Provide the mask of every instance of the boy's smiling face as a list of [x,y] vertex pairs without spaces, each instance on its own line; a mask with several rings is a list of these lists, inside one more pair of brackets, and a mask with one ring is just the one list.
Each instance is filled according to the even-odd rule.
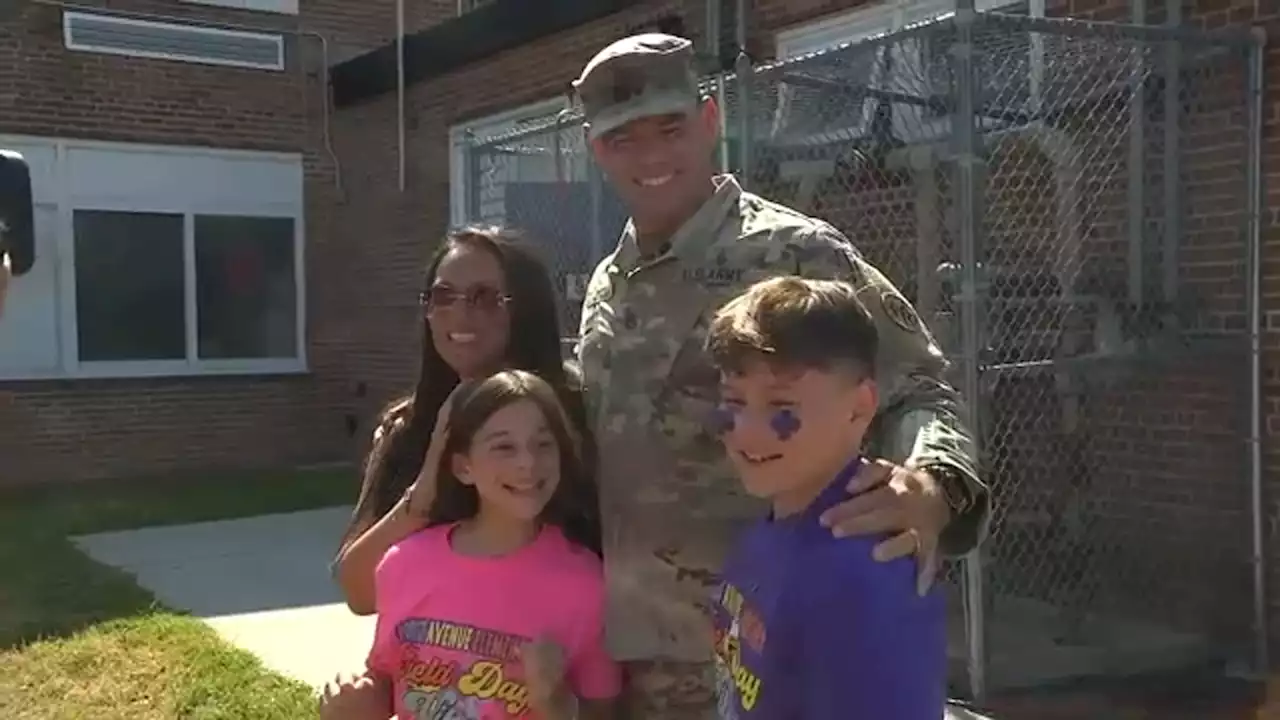
[[853,369],[838,366],[829,369],[784,367],[770,362],[763,355],[743,363],[739,371],[721,374],[720,432],[724,445],[747,491],[754,496],[773,499],[777,514],[790,514],[806,507],[858,450],[875,410],[877,398],[874,383]]

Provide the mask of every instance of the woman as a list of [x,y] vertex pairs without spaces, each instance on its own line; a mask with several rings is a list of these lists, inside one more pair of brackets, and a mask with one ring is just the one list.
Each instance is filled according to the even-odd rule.
[[[435,493],[435,475],[444,443],[450,397],[461,380],[480,379],[506,367],[536,373],[558,393],[576,427],[587,437],[585,415],[576,380],[562,360],[555,292],[544,263],[514,233],[491,227],[471,227],[449,234],[428,266],[421,300],[424,323],[421,367],[414,394],[393,402],[382,415],[364,466],[360,498],[335,563],[336,576],[352,612],[363,615],[375,612],[374,569],[392,544],[427,526],[425,517]],[[574,519],[597,552],[599,532],[593,484],[587,484],[580,507],[589,508],[590,515]],[[588,444],[587,461],[594,463]]]

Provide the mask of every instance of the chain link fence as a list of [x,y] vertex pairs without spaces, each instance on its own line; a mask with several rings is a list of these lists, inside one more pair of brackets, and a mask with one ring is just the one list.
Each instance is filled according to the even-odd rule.
[[[523,125],[496,137],[470,138],[465,156],[467,181],[465,218],[470,222],[500,224],[519,229],[538,247],[549,267],[561,298],[561,326],[567,333],[576,334],[586,285],[596,263],[615,245],[628,215],[591,161],[580,122],[553,114],[528,120]],[[565,337],[566,346],[572,345],[573,337]]]
[[[1251,36],[991,14],[962,13],[815,54],[706,79],[708,94],[724,98],[724,152],[746,188],[833,223],[913,300],[953,359],[954,381],[967,397],[984,471],[995,497],[994,532],[979,554],[947,573],[963,615],[952,649],[974,692],[1100,673],[1132,672],[1241,654],[1263,635],[1262,597],[1257,582],[1259,487],[1257,326],[1261,47]],[[578,119],[562,117],[469,145],[469,218],[521,225],[544,244],[565,294],[565,327],[575,331],[582,288],[594,263],[615,244],[626,214],[588,160]]]

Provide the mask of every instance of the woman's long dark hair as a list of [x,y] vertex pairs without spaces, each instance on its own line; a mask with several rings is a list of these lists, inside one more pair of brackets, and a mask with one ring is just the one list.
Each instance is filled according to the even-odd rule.
[[599,553],[599,537],[591,519],[596,513],[596,508],[582,507],[590,497],[591,479],[583,458],[581,436],[553,388],[546,381],[531,373],[519,370],[507,370],[480,381],[473,381],[459,391],[449,416],[450,431],[438,469],[436,494],[428,514],[428,525],[432,526],[457,522],[474,517],[479,509],[479,495],[475,487],[461,482],[451,470],[454,455],[470,453],[475,435],[493,415],[503,408],[523,400],[531,401],[539,407],[556,441],[560,458],[560,480],[541,515],[542,521],[560,527],[568,539]]
[[[556,392],[576,430],[586,433],[586,413],[579,390],[581,386],[563,363],[555,290],[548,271],[536,252],[512,231],[494,227],[472,226],[450,233],[429,262],[424,276],[424,292],[433,286],[439,266],[448,252],[457,247],[477,248],[493,255],[501,266],[510,300],[508,304],[509,329],[505,366],[535,373]],[[362,522],[373,522],[385,515],[413,482],[421,470],[440,407],[459,382],[458,374],[447,364],[434,346],[428,320],[423,312],[421,363],[414,394],[393,401],[381,414],[372,445],[363,464],[361,492],[351,522],[341,543],[344,548]],[[594,446],[586,435],[585,466],[593,470],[595,465]],[[585,501],[595,503],[594,485],[586,482],[583,492],[592,493]]]

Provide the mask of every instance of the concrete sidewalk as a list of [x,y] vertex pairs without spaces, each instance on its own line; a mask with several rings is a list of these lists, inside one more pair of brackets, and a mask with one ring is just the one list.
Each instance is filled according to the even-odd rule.
[[[337,673],[360,671],[374,631],[373,617],[356,617],[348,611],[329,575],[328,565],[352,509],[346,507],[216,522],[98,534],[73,539],[77,546],[98,562],[125,570],[167,606],[188,611],[207,622],[230,642],[259,656],[267,667],[318,688]],[[948,710],[946,720],[983,720],[982,716],[957,708]]]
[[360,672],[373,635],[374,618],[351,615],[329,575],[328,564],[352,511],[345,507],[233,520],[98,534],[73,539],[77,546],[96,561],[125,570],[167,606],[188,611],[206,621],[231,643],[257,654],[269,668],[318,688],[338,672]]

